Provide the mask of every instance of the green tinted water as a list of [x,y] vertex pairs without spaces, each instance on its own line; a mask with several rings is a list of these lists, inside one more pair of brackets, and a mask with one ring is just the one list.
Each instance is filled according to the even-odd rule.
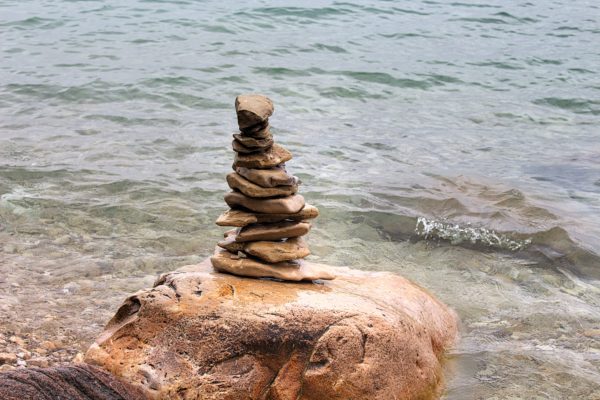
[[277,108],[272,120],[275,138],[295,154],[288,168],[303,180],[302,193],[323,212],[309,238],[314,260],[365,269],[397,271],[423,285],[457,310],[463,322],[462,341],[450,355],[446,399],[512,398],[600,398],[600,134],[598,5],[590,1],[542,3],[517,2],[317,2],[272,6],[262,2],[130,1],[132,2],[66,1],[0,2],[0,315],[3,333],[61,339],[73,349],[84,350],[127,294],[151,285],[157,274],[207,257],[223,231],[213,223],[224,207],[222,198],[233,155],[228,145],[235,127],[233,98],[241,92],[262,91],[274,99]]

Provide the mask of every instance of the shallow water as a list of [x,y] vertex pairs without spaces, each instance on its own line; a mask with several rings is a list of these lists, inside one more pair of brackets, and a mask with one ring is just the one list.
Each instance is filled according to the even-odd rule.
[[63,1],[0,1],[0,313],[3,334],[39,339],[58,338],[74,352],[85,349],[127,294],[151,285],[157,274],[207,257],[223,230],[213,223],[224,207],[225,175],[231,167],[230,135],[235,129],[233,98],[241,92],[262,91],[274,99],[277,108],[272,120],[275,137],[295,154],[288,168],[303,179],[302,193],[323,212],[310,236],[314,260],[366,269],[396,271],[418,282],[456,309],[462,320],[462,341],[449,357],[446,399],[561,398],[600,399],[600,46],[600,11],[596,2],[428,1],[298,2],[275,6],[260,1],[238,2],[143,0],[125,2]]

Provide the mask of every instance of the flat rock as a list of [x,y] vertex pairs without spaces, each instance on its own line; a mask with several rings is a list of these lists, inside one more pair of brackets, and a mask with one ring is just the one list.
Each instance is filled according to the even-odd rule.
[[275,143],[272,147],[263,152],[247,154],[236,153],[234,161],[234,169],[238,167],[255,168],[261,169],[274,167],[287,161],[288,161],[292,158],[292,154],[285,148]]
[[300,259],[304,258],[310,255],[310,251],[305,241],[300,237],[293,237],[286,240],[278,241],[266,241],[244,242],[236,241],[237,231],[235,232],[229,232],[225,240],[218,242],[218,246],[236,255],[240,251],[270,263],[275,263]]
[[270,187],[264,188],[246,179],[237,173],[233,172],[229,174],[225,177],[230,188],[237,190],[247,196],[254,198],[260,198],[282,196],[289,196],[294,194],[299,190],[297,185],[282,186]]
[[255,153],[265,151],[268,149],[250,148],[245,146],[237,140],[235,138],[232,142],[232,148],[235,152],[244,154]]
[[246,244],[242,242],[237,242],[235,239],[237,234],[237,230],[233,232],[226,236],[226,238],[222,241],[220,241],[216,244],[220,247],[232,253],[237,254],[237,252],[244,250]]
[[264,214],[238,210],[229,210],[220,215],[215,223],[220,226],[229,226],[242,227],[250,224],[259,223],[264,223],[277,222],[285,220],[294,220],[298,221],[302,220],[313,219],[319,215],[319,211],[316,207],[309,204],[305,204],[304,208],[296,214]]
[[249,400],[254,399],[344,400],[432,399],[440,394],[443,382],[441,365],[445,351],[454,343],[457,333],[457,319],[454,313],[425,290],[396,274],[379,272],[366,272],[337,267],[327,267],[336,273],[336,279],[319,283],[299,283],[252,279],[214,272],[209,260],[197,265],[187,266],[161,276],[152,288],[138,292],[127,299],[86,354],[85,361],[103,368],[144,390],[153,399]]
[[266,121],[242,130],[241,129],[241,134],[248,137],[252,137],[258,139],[265,139],[272,136],[270,132],[270,126],[268,121]]
[[240,129],[245,129],[252,126],[266,122],[271,115],[273,114],[274,108],[272,101],[266,96],[258,94],[246,94],[237,96],[235,100],[235,106],[238,122]]
[[261,241],[264,240],[270,241],[306,235],[310,230],[311,225],[306,222],[286,221],[284,222],[280,222],[268,224],[260,224],[248,225],[240,229],[235,240],[239,242]]
[[274,214],[294,214],[299,212],[304,207],[305,203],[304,198],[298,194],[282,198],[264,199],[254,199],[237,192],[230,192],[225,195],[224,200],[231,208],[237,208],[242,207],[257,213]]
[[261,139],[248,136],[241,134],[233,134],[234,139],[240,143],[247,148],[265,149],[272,146],[274,142],[271,134],[268,133],[267,137]]
[[266,263],[262,261],[251,258],[241,257],[228,251],[219,248],[210,259],[215,270],[240,276],[256,278],[267,278],[278,279],[284,281],[303,281],[330,280],[336,278],[330,268],[324,265],[307,262],[302,260],[294,261],[286,261],[275,263]]
[[300,237],[295,237],[282,241],[275,242],[269,241],[259,241],[246,243],[243,250],[244,252],[267,262],[272,263],[301,259],[310,255],[310,251],[305,241]]
[[300,183],[298,178],[288,174],[283,166],[280,165],[269,169],[251,169],[243,167],[235,168],[236,172],[248,180],[264,188],[285,185],[297,185]]

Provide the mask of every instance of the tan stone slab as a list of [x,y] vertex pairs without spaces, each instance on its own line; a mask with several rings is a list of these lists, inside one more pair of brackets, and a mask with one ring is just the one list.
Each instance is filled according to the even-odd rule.
[[263,152],[257,153],[245,154],[237,153],[234,160],[234,168],[240,167],[264,169],[274,167],[292,159],[292,154],[286,149],[284,147],[274,143],[273,146]]
[[274,214],[294,214],[299,212],[304,207],[305,203],[303,196],[296,194],[288,197],[268,199],[254,199],[238,192],[230,192],[225,195],[224,199],[230,208],[238,208],[242,207],[257,213]]
[[250,258],[242,258],[225,250],[218,248],[214,255],[210,259],[213,266],[217,271],[230,273],[235,275],[260,278],[272,278],[290,281],[332,280],[336,277],[331,270],[323,265],[310,263],[305,261],[287,261],[271,264],[266,263]]
[[305,258],[310,255],[310,251],[305,241],[300,237],[294,237],[286,240],[277,242],[269,241],[260,241],[245,243],[243,251],[248,254],[270,263],[274,263]]
[[239,167],[235,169],[237,173],[252,182],[264,188],[285,185],[298,185],[300,182],[298,178],[287,173],[285,167],[281,165],[268,169],[252,169],[243,167]]
[[316,207],[306,203],[304,207],[300,212],[293,214],[266,214],[256,213],[240,210],[229,210],[220,215],[215,223],[220,226],[229,226],[242,227],[250,224],[259,223],[279,222],[287,219],[299,221],[301,220],[314,219],[320,214]]
[[235,189],[247,196],[254,198],[262,198],[282,196],[289,196],[294,194],[299,190],[297,185],[280,186],[264,188],[246,179],[240,175],[234,172],[230,173],[225,177],[230,188]]
[[243,145],[248,148],[253,148],[264,149],[272,146],[274,142],[272,136],[269,131],[268,134],[265,138],[257,138],[249,136],[239,133],[233,134],[234,138]]
[[258,94],[246,94],[237,96],[235,100],[235,106],[238,122],[240,129],[244,129],[267,121],[274,111],[274,107],[272,101],[266,96]]
[[306,222],[287,221],[268,224],[259,224],[249,225],[242,228],[237,235],[235,240],[239,242],[243,242],[269,240],[278,240],[286,238],[296,237],[306,235],[310,230],[311,225]]

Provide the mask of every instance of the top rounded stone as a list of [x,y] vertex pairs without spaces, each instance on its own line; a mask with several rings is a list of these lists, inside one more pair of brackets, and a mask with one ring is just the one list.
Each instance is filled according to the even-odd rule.
[[237,115],[238,123],[240,130],[244,130],[250,127],[265,123],[272,114],[273,114],[274,108],[273,102],[266,96],[258,94],[244,94],[236,97],[235,103],[235,107]]

